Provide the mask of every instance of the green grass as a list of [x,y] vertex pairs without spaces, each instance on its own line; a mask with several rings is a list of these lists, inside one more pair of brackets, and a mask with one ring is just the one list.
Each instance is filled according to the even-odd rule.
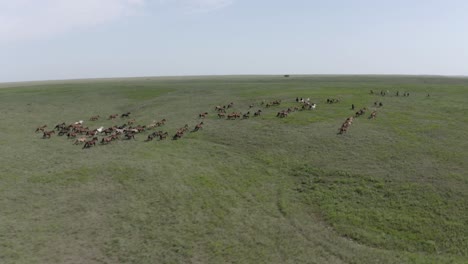
[[[468,263],[468,178],[467,123],[468,79],[420,76],[265,76],[221,76],[58,81],[0,85],[0,166],[0,263],[391,263]],[[54,136],[46,140],[33,132],[37,126],[47,124],[50,129],[60,122],[71,123],[82,119],[91,128],[121,124],[126,120],[106,120],[107,115],[128,112],[143,126],[166,117],[168,121],[161,129],[172,134],[187,123],[191,127],[199,122],[198,113],[209,112],[202,131],[184,136],[180,141],[144,142],[149,131],[138,135],[135,140],[117,142],[84,150],[64,137]],[[351,105],[372,109],[375,101],[383,102],[375,120],[367,119],[368,114],[355,120],[347,134],[337,135],[340,124],[353,113]],[[234,102],[233,112],[263,109],[262,116],[245,120],[219,120],[213,107]],[[283,120],[275,117],[278,111],[296,105],[295,97],[309,98],[318,104],[316,111],[296,111]],[[266,108],[260,106],[260,102],[281,99],[283,105]],[[390,96],[370,95],[369,91],[390,90]],[[326,105],[326,98],[339,98],[341,103]],[[396,91],[412,93],[410,97],[394,96]],[[99,114],[103,119],[95,122],[88,121],[91,116]]]

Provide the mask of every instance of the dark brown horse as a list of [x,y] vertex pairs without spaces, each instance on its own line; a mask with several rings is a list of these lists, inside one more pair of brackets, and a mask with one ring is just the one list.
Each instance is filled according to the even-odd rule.
[[166,119],[162,119],[161,121],[156,122],[156,127],[158,127],[164,125],[167,120]]
[[176,132],[176,133],[173,137],[172,139],[175,140],[182,138],[182,137],[184,133],[182,132],[178,132],[180,131]]
[[45,131],[43,132],[43,136],[44,140],[46,138],[50,138],[52,134],[55,134],[55,130],[50,130],[52,131]]
[[128,116],[132,113],[129,112],[127,112],[123,114],[122,113],[121,118],[128,117],[130,117]]
[[167,135],[168,137],[168,132],[163,132],[165,133],[160,133],[159,135],[159,139],[162,140],[166,139]]
[[48,125],[45,125],[37,127],[37,129],[35,131],[36,133],[40,131],[43,132],[44,132],[44,131],[47,126]]
[[85,148],[89,148],[96,145],[96,143],[98,140],[97,136],[96,138],[95,136],[92,140],[86,141],[83,147],[83,149]]

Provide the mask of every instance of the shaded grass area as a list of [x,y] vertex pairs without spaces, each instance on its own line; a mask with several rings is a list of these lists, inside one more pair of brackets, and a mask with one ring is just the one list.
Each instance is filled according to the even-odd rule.
[[[462,78],[365,76],[293,76],[289,78],[269,76],[152,78],[41,83],[22,87],[0,89],[1,157],[0,166],[0,263],[218,263],[227,262],[250,263],[466,263],[467,185],[467,153],[466,105],[468,80]],[[128,112],[142,125],[165,118],[169,121],[161,129],[172,134],[186,123],[191,127],[199,122],[198,113],[209,112],[204,128],[177,141],[143,142],[149,132],[137,135],[135,140],[117,142],[85,150],[63,137],[53,136],[49,141],[34,133],[36,126],[47,124],[51,130],[57,123],[83,120],[89,128],[105,127],[125,123],[125,119],[107,120],[107,115]],[[351,114],[350,104],[379,110],[377,119],[357,118],[346,135],[337,136],[337,128]],[[217,118],[214,106],[235,102],[232,111],[263,111],[261,117],[230,121]],[[293,112],[285,119],[275,118],[276,112],[296,105],[295,97],[309,98],[318,104],[316,111]],[[282,99],[282,105],[269,108],[262,107],[260,102]],[[369,94],[370,89],[392,91],[387,97]],[[412,92],[410,97],[395,97],[396,90]],[[339,104],[325,104],[327,98],[341,99]],[[88,122],[89,116],[102,115],[98,122]],[[374,101],[383,101],[383,108],[373,108]]]
[[[466,203],[467,197],[466,193],[443,186],[420,182],[413,183],[387,178],[349,174],[344,172],[324,172],[307,166],[296,171],[296,175],[301,182],[297,190],[304,194],[306,200],[311,204],[319,204],[321,215],[338,231],[351,239],[377,247],[417,252],[426,252],[440,254],[450,254],[466,256],[468,231],[464,227],[468,222],[466,212],[468,208]],[[452,184],[458,184],[455,180]]]

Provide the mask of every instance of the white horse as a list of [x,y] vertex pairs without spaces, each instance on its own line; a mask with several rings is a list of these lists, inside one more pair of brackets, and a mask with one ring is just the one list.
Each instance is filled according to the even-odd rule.
[[96,129],[100,134],[104,129],[104,128],[102,125],[100,128]]

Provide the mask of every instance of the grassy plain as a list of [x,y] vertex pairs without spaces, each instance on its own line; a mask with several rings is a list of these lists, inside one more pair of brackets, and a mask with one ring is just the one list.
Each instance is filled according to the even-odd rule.
[[[214,77],[147,78],[40,82],[19,84],[0,84],[0,263],[468,263],[468,79],[425,76],[277,76],[220,76]],[[177,140],[144,142],[149,131],[136,136],[136,140],[120,141],[87,149],[75,146],[65,137],[54,136],[46,140],[33,132],[37,126],[45,124],[52,129],[57,123],[82,120],[91,128],[125,123],[124,119],[106,120],[107,115],[128,112],[143,126],[166,117],[168,121],[161,129],[171,134],[187,123],[191,127],[199,122],[198,113],[209,112],[203,129]],[[250,104],[264,112],[262,116],[245,120],[226,120],[217,118],[213,107],[234,102],[233,111],[247,112]],[[347,134],[336,135],[341,123],[355,112],[350,109],[351,105],[373,109],[375,101],[383,103],[375,120],[367,120],[368,114],[355,120]],[[282,119],[275,117],[277,111],[296,105],[295,97],[309,98],[318,104],[316,110],[295,112]],[[260,102],[281,99],[282,105],[269,108],[260,107]],[[327,98],[340,98],[340,103],[326,104]],[[88,121],[92,115],[101,115],[101,121]],[[381,90],[390,92],[387,96],[379,96]],[[402,97],[403,92],[410,92],[410,97]]]

